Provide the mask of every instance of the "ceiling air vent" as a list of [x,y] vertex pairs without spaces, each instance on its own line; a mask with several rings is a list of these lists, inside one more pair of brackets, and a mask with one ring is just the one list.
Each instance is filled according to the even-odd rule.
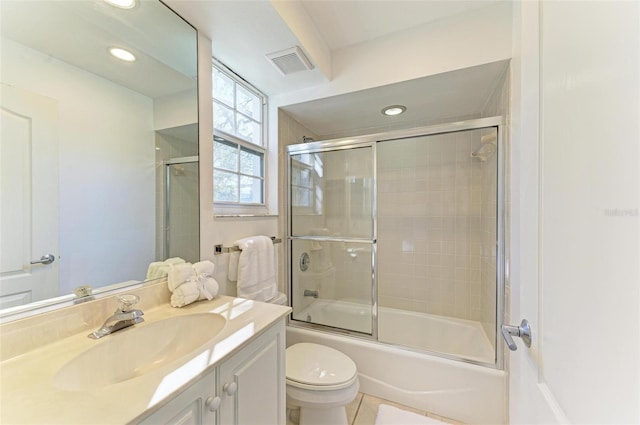
[[291,48],[266,55],[283,75],[287,75],[298,72],[313,69],[313,65],[298,46],[295,46]]

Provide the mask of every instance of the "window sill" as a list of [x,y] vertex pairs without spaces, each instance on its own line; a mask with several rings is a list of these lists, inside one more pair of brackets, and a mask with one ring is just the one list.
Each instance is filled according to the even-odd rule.
[[273,214],[214,214],[214,218],[220,218],[224,219],[235,218],[275,218],[279,217],[279,215]]

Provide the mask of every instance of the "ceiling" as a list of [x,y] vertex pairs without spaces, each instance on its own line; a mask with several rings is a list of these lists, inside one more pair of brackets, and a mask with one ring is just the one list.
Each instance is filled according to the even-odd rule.
[[497,0],[432,0],[418,1],[414,0],[350,1],[329,0],[325,1],[302,0],[301,3],[330,49],[335,50],[356,44],[369,41],[383,36],[402,31],[431,22],[495,4]]
[[[503,0],[241,0],[230,1],[165,0],[167,4],[211,39],[213,54],[216,58],[268,95],[272,95],[295,91],[328,83],[332,76],[324,74],[317,65],[313,70],[282,76],[264,55],[299,45],[315,63],[304,43],[300,41],[301,35],[318,38],[316,45],[320,44],[330,55],[345,47],[367,42],[415,27],[495,4]],[[285,7],[299,6],[292,15],[283,15],[281,9]]]
[[[488,100],[505,74],[508,64],[507,60],[464,69],[350,93],[282,107],[282,109],[304,126],[323,139],[351,136],[459,120],[479,117]],[[380,112],[384,107],[399,104],[407,107],[406,113],[396,116],[385,116]]]

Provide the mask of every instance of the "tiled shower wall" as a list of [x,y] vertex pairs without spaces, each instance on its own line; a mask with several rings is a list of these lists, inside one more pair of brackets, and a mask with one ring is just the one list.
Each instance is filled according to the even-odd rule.
[[380,306],[396,308],[478,321],[483,318],[482,287],[482,263],[483,253],[482,234],[483,191],[491,189],[484,186],[486,162],[471,158],[471,152],[480,147],[481,130],[454,133],[378,143],[378,298]]

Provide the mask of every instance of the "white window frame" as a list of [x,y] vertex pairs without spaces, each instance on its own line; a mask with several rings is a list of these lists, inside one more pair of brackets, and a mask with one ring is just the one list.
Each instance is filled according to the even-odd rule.
[[[255,87],[249,83],[213,57],[213,68],[219,70],[226,76],[245,89],[258,97],[262,101],[261,120],[261,145],[245,140],[238,136],[229,134],[223,131],[214,128],[214,136],[220,137],[243,148],[262,154],[263,162],[262,191],[262,203],[255,203],[223,201],[214,201],[214,213],[216,216],[251,215],[264,215],[268,213],[268,155],[268,97]],[[238,171],[233,173],[239,176],[243,175],[238,168]],[[220,102],[212,97],[212,102]],[[221,171],[230,172],[229,170],[220,169]],[[227,109],[228,105],[222,103]],[[234,108],[234,114],[238,111]],[[215,147],[213,153],[215,158]],[[215,186],[211,189],[215,191]],[[214,167],[214,173],[217,168]]]

